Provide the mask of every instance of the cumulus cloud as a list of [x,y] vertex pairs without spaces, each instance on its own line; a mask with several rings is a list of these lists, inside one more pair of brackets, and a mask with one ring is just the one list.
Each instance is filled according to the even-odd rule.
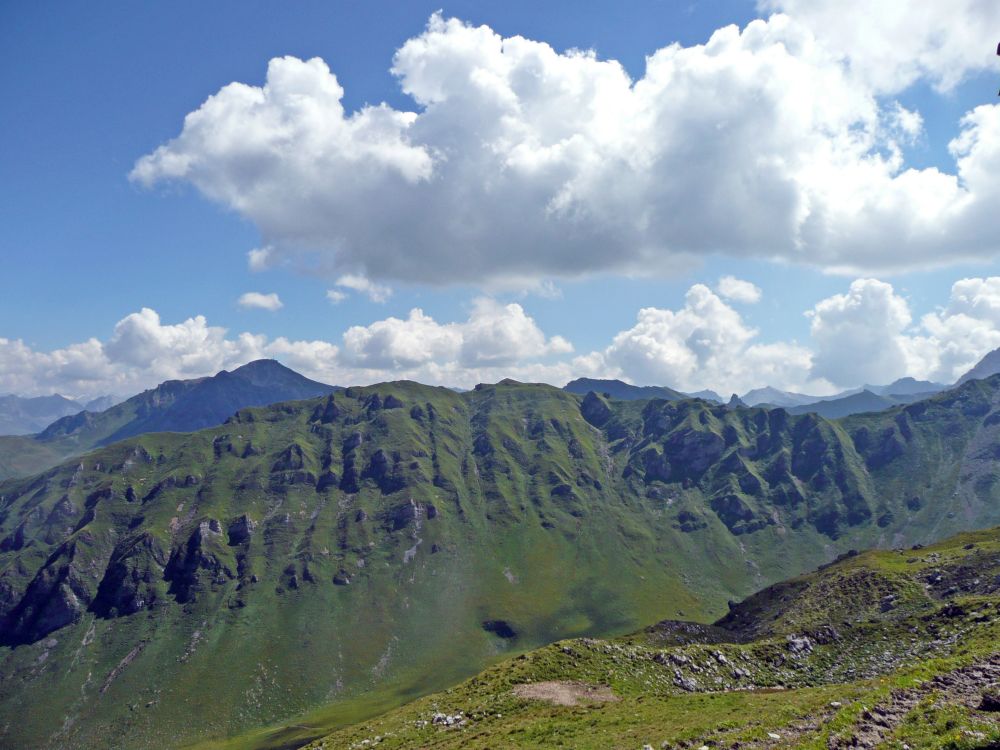
[[344,292],[336,289],[329,289],[326,293],[327,300],[333,304],[339,304],[347,299],[348,295]]
[[128,395],[168,379],[201,377],[263,357],[274,357],[311,378],[344,386],[404,378],[432,384],[469,387],[506,378],[562,384],[575,377],[614,377],[638,384],[665,385],[689,392],[709,388],[725,393],[746,391],[764,385],[822,395],[865,383],[884,384],[904,375],[951,384],[988,352],[1000,346],[1000,276],[956,280],[944,305],[916,319],[906,298],[887,283],[869,277],[853,281],[845,291],[817,302],[810,310],[809,341],[766,341],[721,294],[700,283],[692,286],[677,309],[650,307],[639,310],[634,325],[615,334],[605,347],[576,354],[569,340],[545,332],[522,305],[484,297],[473,300],[465,319],[441,322],[415,307],[404,317],[389,317],[345,330],[339,341],[278,339],[247,332],[233,334],[198,315],[177,323],[165,322],[148,307],[124,317],[104,341],[94,338],[52,351],[37,351],[20,340],[0,338],[0,389],[28,395],[56,392],[79,397],[110,393]]
[[[373,302],[382,303],[388,300],[392,293],[392,289],[386,286],[374,283],[363,276],[349,274],[340,276],[336,281],[335,285],[344,289],[349,289],[365,295]],[[338,295],[336,291],[331,289],[333,296],[328,292],[328,298],[335,302],[340,302],[344,298],[332,299]]]
[[718,294],[724,298],[737,302],[748,304],[756,304],[761,298],[761,290],[755,285],[748,281],[739,279],[730,275],[720,278],[716,288]]
[[842,386],[854,386],[862,383],[885,384],[905,375],[945,383],[954,382],[988,352],[1000,346],[1000,277],[960,279],[953,284],[947,304],[914,323],[909,302],[888,284],[874,279],[860,279],[853,282],[847,293],[835,295],[820,302],[809,312],[815,352],[812,374]]
[[707,253],[789,260],[843,272],[910,268],[996,255],[998,247],[990,216],[999,188],[1000,108],[981,106],[963,118],[953,143],[954,171],[908,168],[901,146],[921,133],[922,117],[891,98],[915,80],[927,80],[944,90],[984,64],[1000,5],[973,0],[952,3],[880,4],[877,11],[863,2],[774,0],[763,7],[789,13],[717,30],[702,46],[670,45],[649,54],[643,76],[633,82],[619,63],[576,50],[559,53],[547,44],[433,15],[424,32],[402,44],[391,69],[415,107],[403,112],[383,104],[346,112],[340,82],[322,60],[271,59],[263,86],[230,83],[188,115],[178,136],[137,161],[130,177],[142,185],[182,180],[257,224],[267,244],[251,265],[286,263],[306,272],[418,283],[521,284],[593,273],[664,274]]
[[572,346],[562,336],[547,337],[518,303],[504,305],[488,297],[475,300],[467,322],[439,324],[419,309],[413,309],[406,320],[391,317],[367,326],[354,326],[344,333],[344,360],[355,366],[372,369],[412,370],[430,364],[447,367],[457,366],[473,369],[511,367],[520,361],[540,358],[552,354],[565,354],[572,351]]
[[755,342],[759,332],[747,325],[740,314],[706,286],[697,283],[687,292],[683,307],[677,310],[646,308],[639,311],[635,326],[616,335],[611,343],[590,366],[599,369],[602,364],[608,371],[635,383],[668,385],[681,390],[690,391],[712,388],[724,392],[743,391],[768,384],[783,388],[800,387],[805,383],[818,392],[830,390],[829,382],[810,383],[811,351],[792,342],[768,344]]
[[781,11],[787,13],[809,29],[835,54],[848,64],[852,73],[880,93],[897,93],[923,78],[942,91],[952,90],[969,73],[992,68],[994,62],[995,39],[992,35],[1000,25],[1000,5],[988,0],[950,0],[946,4],[933,0],[916,0],[872,3],[865,0],[760,0],[757,6],[766,11]]
[[365,326],[355,326],[344,332],[342,345],[320,340],[299,340],[248,333],[230,334],[224,327],[211,326],[202,315],[176,323],[164,323],[157,312],[146,307],[121,319],[105,342],[95,338],[50,352],[37,352],[22,341],[0,338],[0,383],[5,390],[27,395],[60,392],[79,397],[107,393],[129,395],[167,380],[207,376],[261,358],[274,358],[319,381],[346,385],[409,378],[432,384],[471,386],[510,377],[564,384],[572,372],[569,363],[556,358],[572,352],[572,346],[561,336],[547,336],[518,303],[503,304],[487,297],[474,300],[465,321],[439,323],[415,308],[406,319],[390,317]]
[[277,293],[270,293],[248,292],[241,295],[238,300],[238,305],[244,308],[253,309],[261,309],[274,312],[284,306]]
[[1000,347],[1000,277],[962,279],[953,284],[948,304],[941,309],[926,315],[921,319],[921,327],[926,334],[915,341],[914,348],[927,377],[944,382],[956,380],[981,358],[984,353]]
[[873,279],[859,279],[852,282],[847,293],[834,295],[818,303],[808,314],[811,318],[811,334],[817,350],[812,373],[838,384],[865,382],[872,383],[888,382],[906,374],[908,370],[906,339],[902,334],[912,321],[907,301],[896,294],[890,284]]

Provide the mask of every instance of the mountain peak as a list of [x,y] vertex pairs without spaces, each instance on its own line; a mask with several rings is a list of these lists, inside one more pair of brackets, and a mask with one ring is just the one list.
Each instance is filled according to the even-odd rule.
[[1000,373],[1000,347],[988,353],[972,368],[967,372],[957,381],[956,385],[960,385],[970,380],[979,379],[983,379],[995,374]]

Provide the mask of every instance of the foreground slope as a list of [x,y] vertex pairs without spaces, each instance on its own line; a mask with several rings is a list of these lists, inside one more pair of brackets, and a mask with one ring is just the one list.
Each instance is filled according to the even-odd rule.
[[54,421],[36,435],[0,439],[0,478],[30,475],[50,467],[68,457],[139,434],[168,431],[189,432],[220,424],[241,408],[314,397],[332,392],[335,388],[306,378],[273,360],[257,360],[230,371],[222,371],[213,377],[168,381],[100,412],[74,410],[73,414]]
[[713,627],[666,621],[628,637],[610,640],[582,639],[563,641],[494,666],[468,682],[316,741],[310,748],[546,748],[555,746],[631,750],[645,747],[834,748],[869,747],[982,748],[999,746],[1000,732],[1000,529],[960,536],[929,548],[865,553],[764,590],[736,606]]
[[624,633],[665,617],[711,619],[726,612],[726,603],[855,548],[927,542],[956,530],[1000,524],[997,469],[1000,377],[898,409],[831,422],[813,415],[720,406],[701,401],[609,401],[594,393],[581,398],[558,389],[507,382],[462,394],[405,382],[358,388],[317,399],[241,411],[224,425],[192,434],[149,434],[115,443],[35,477],[0,484],[0,741],[24,747],[153,747],[232,735],[328,704],[352,707],[326,716],[336,724],[452,683],[505,654],[569,636]]

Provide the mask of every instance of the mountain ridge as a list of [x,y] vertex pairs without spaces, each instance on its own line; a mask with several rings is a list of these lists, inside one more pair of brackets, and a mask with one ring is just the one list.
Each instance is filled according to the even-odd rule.
[[[887,411],[837,420],[690,400],[615,401],[590,391],[584,398],[549,386],[507,382],[462,393],[404,382],[349,389],[315,399],[242,409],[222,425],[190,434],[150,433],[109,445],[34,477],[0,483],[0,619],[7,646],[0,647],[0,713],[10,742],[143,747],[169,731],[183,741],[225,737],[337,700],[380,701],[434,687],[473,673],[499,654],[575,635],[622,634],[665,617],[711,619],[725,614],[726,603],[859,547],[931,541],[955,530],[1000,522],[994,453],[1000,438],[1000,376]],[[52,732],[52,712],[74,718],[70,730]],[[87,674],[102,675],[108,697],[86,682]]]
[[220,424],[241,408],[312,397],[332,392],[338,388],[310,380],[274,360],[257,360],[230,371],[224,370],[213,376],[184,380],[170,380],[99,412],[80,411],[53,421],[35,435],[0,439],[0,477],[28,474],[46,469],[64,458],[141,433],[166,431],[188,432]]

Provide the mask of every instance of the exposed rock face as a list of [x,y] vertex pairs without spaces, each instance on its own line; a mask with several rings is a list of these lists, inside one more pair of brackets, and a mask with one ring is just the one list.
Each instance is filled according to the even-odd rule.
[[985,690],[982,694],[978,710],[990,712],[1000,712],[1000,688],[995,687]]
[[94,596],[92,578],[88,573],[87,557],[93,550],[93,539],[88,533],[83,533],[61,546],[38,572],[16,605],[0,623],[0,637],[3,643],[10,644],[32,642],[77,620],[92,601]]
[[272,472],[276,472],[300,470],[304,467],[304,455],[301,446],[295,443],[286,448],[280,456],[278,460],[272,465]]
[[598,427],[602,426],[608,421],[612,414],[611,409],[606,400],[592,391],[585,396],[581,405],[581,412],[583,417],[591,424]]
[[227,530],[229,545],[234,546],[243,544],[249,541],[253,532],[256,528],[256,523],[246,514],[242,514],[230,523]]
[[339,418],[341,411],[337,405],[333,394],[330,394],[322,407],[317,407],[312,414],[311,421],[318,422],[325,424],[330,424],[334,422]]
[[421,516],[421,508],[414,500],[410,499],[396,507],[390,512],[389,519],[389,525],[392,531],[397,531],[402,529]]
[[136,537],[125,540],[116,547],[106,570],[91,608],[98,616],[107,618],[132,614],[142,609],[153,607],[165,594],[164,569],[168,561],[168,555],[157,540],[150,533],[143,533]]
[[787,642],[788,650],[794,654],[808,653],[811,652],[813,647],[812,642],[807,636],[801,636],[791,635],[787,637]]
[[688,476],[700,474],[721,457],[726,446],[723,438],[712,432],[689,429],[673,433],[664,444],[664,452],[676,476]]
[[754,512],[745,501],[735,494],[728,494],[713,498],[710,503],[712,508],[731,532],[736,535],[750,533],[765,527],[769,523],[773,523],[772,519],[764,517],[756,517]]
[[373,479],[384,494],[390,494],[399,490],[405,486],[405,481],[398,471],[399,455],[395,454],[391,456],[384,450],[380,448],[373,453],[366,468],[362,474],[362,479]]
[[200,523],[183,546],[174,550],[164,572],[164,578],[169,584],[169,592],[177,601],[182,603],[192,600],[198,593],[212,583],[234,578],[234,574],[223,562],[223,552],[221,542],[221,527],[217,520],[211,519]]

